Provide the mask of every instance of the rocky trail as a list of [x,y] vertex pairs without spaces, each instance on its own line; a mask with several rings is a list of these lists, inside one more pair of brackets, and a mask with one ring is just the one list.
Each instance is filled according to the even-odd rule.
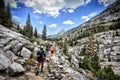
[[[87,80],[94,79],[93,74],[90,72],[86,70],[84,70],[79,66],[79,62],[83,57],[84,56],[80,56],[80,54],[85,44],[88,40],[88,38],[84,38],[77,41],[79,42],[76,46],[70,47],[69,45],[68,50],[68,54],[71,56],[67,56],[63,53],[63,49],[58,46],[55,42],[51,43],[54,45],[55,49],[55,50],[54,54],[49,53],[46,58],[46,60],[44,64],[43,72],[39,72],[38,76],[35,75],[37,66],[37,63],[35,58],[36,52],[36,48],[40,47],[41,46],[46,46],[42,44],[49,43],[51,42],[41,41],[38,45],[37,42],[33,43],[30,42],[28,38],[24,36],[19,33],[17,33],[8,29],[3,26],[0,25],[0,80]],[[99,47],[99,57],[102,62],[100,63],[104,66],[105,65],[113,65],[113,69],[116,74],[119,74],[120,72],[119,65],[119,61],[117,63],[116,60],[119,60],[120,57],[120,35],[120,30],[116,30],[116,32],[112,30],[110,31],[104,32],[96,34],[94,36],[96,40],[100,42]],[[109,51],[111,55],[111,62],[108,62],[107,57],[108,59],[107,54]],[[119,35],[112,36],[112,35],[117,33]],[[105,54],[105,58],[104,56]]]
[[35,70],[37,67],[36,61],[33,57],[32,59],[33,54],[35,57],[35,47],[36,49],[39,45],[40,46],[46,42],[44,41],[42,42],[38,45],[37,46],[30,42],[27,37],[24,36],[19,33],[17,33],[4,27],[5,26],[0,25],[0,80],[83,80],[87,79],[86,76],[82,74],[76,70],[73,69],[70,65],[71,65],[69,61],[68,62],[68,57],[64,55],[62,49],[58,49],[60,48],[54,43],[55,49],[56,50],[55,53],[47,56],[47,60],[44,65],[44,72],[38,74],[40,75],[36,76],[35,74]]

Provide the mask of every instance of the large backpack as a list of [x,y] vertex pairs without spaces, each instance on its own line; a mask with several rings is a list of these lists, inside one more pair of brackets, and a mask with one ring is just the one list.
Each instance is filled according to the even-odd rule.
[[45,55],[44,50],[38,50],[37,53],[37,61],[40,61],[45,59]]

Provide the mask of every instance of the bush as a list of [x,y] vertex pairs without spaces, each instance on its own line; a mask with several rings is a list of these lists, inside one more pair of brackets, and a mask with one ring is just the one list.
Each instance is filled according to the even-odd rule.
[[120,76],[114,74],[114,73],[111,67],[109,65],[106,69],[106,67],[102,69],[99,69],[96,76],[100,79],[105,80],[120,80]]

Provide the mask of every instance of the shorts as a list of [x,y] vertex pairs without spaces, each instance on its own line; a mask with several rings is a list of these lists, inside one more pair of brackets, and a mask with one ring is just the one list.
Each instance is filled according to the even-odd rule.
[[38,63],[44,63],[44,60],[39,60]]

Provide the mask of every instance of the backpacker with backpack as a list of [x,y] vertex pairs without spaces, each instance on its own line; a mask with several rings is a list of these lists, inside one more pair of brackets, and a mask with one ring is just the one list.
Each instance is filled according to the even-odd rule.
[[37,61],[43,61],[45,59],[45,55],[44,50],[38,50],[37,53]]
[[53,55],[54,50],[54,46],[52,45],[51,44],[50,51]]

